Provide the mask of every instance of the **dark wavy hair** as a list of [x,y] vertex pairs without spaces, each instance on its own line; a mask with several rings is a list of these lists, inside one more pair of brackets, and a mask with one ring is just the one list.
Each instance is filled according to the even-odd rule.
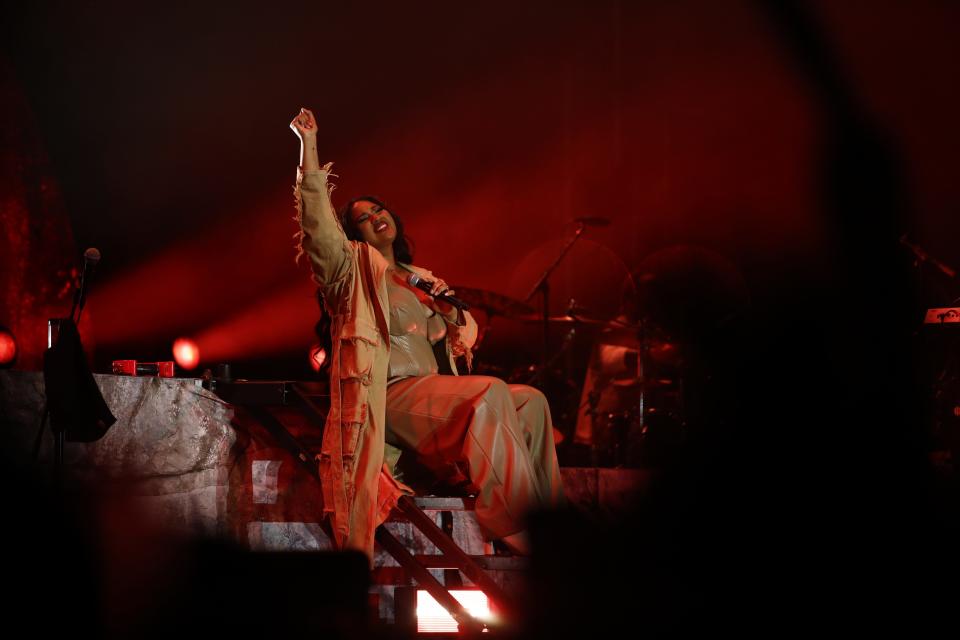
[[[394,257],[398,262],[409,264],[413,262],[412,240],[405,235],[402,220],[377,197],[367,195],[353,198],[344,204],[340,209],[338,213],[341,225],[348,240],[362,241],[358,230],[353,222],[353,218],[350,213],[354,204],[360,201],[369,201],[389,211],[393,219],[397,231],[397,235],[393,243]],[[332,354],[332,342],[330,317],[326,308],[322,288],[317,287],[315,294],[321,317],[315,324],[314,331],[322,348],[326,351],[327,357],[321,369],[321,373],[329,367]]]
[[400,217],[390,208],[385,205],[382,200],[374,196],[365,195],[353,198],[346,202],[339,210],[340,221],[346,235],[350,240],[361,241],[361,236],[353,221],[353,218],[350,213],[354,204],[361,201],[369,201],[390,212],[396,228],[397,234],[393,244],[394,257],[399,263],[411,264],[413,260],[413,241],[405,235],[404,226]]

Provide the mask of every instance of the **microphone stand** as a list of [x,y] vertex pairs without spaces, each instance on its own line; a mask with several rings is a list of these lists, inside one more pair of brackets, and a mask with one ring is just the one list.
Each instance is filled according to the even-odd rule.
[[582,234],[587,226],[584,222],[578,222],[576,230],[573,236],[565,245],[556,259],[543,273],[523,302],[528,302],[535,296],[538,291],[541,293],[542,301],[543,337],[541,367],[544,372],[549,363],[549,277]]
[[83,268],[81,273],[79,285],[76,291],[70,313],[68,317],[73,320],[74,324],[79,327],[80,316],[84,308],[86,301],[86,283],[88,270],[91,270],[96,263],[90,261],[86,256]]
[[[91,261],[90,257],[85,253],[83,269],[81,273],[79,285],[76,290],[70,312],[67,318],[52,320],[48,323],[48,349],[53,348],[59,340],[60,326],[63,321],[68,319],[78,328],[80,319],[86,300],[86,290],[87,274],[99,260],[99,252],[96,256],[96,260]],[[54,473],[57,490],[63,489],[63,472],[66,425],[61,425],[62,429],[54,430]],[[49,411],[49,402],[46,402],[41,420],[40,427],[34,449],[34,457],[38,456],[43,427],[49,418],[52,424]],[[54,333],[54,321],[56,330],[56,337]]]

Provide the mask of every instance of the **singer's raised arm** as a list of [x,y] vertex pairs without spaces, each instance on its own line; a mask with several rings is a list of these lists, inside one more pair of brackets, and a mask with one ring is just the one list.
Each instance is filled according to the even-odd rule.
[[354,263],[351,257],[351,246],[342,229],[330,199],[328,179],[332,162],[320,167],[316,139],[317,126],[312,111],[302,109],[289,125],[301,140],[300,164],[298,171],[295,193],[297,199],[298,217],[301,227],[299,238],[301,252],[307,255],[316,279],[322,286],[329,287],[343,280],[349,273]]

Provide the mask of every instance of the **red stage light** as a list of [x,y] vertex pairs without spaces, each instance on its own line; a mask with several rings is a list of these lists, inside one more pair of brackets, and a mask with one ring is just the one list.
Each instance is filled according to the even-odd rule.
[[321,344],[314,344],[310,350],[310,363],[311,367],[315,372],[319,372],[326,360],[327,355]]
[[12,366],[16,360],[17,354],[17,344],[15,338],[10,330],[5,327],[0,326],[0,368],[6,368]]
[[173,356],[178,365],[185,370],[193,370],[199,363],[200,358],[199,349],[195,342],[186,338],[178,338],[173,345]]

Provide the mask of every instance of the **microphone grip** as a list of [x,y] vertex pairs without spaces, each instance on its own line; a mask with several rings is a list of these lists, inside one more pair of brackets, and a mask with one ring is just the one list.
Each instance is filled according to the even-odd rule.
[[453,296],[442,294],[436,297],[441,300],[460,310],[465,311],[469,311],[469,305],[463,301]]
[[[411,273],[407,279],[408,283],[417,288],[429,294],[434,284],[434,283],[423,279],[415,273]],[[463,311],[469,310],[469,306],[461,300],[453,296],[442,293],[433,297]]]

